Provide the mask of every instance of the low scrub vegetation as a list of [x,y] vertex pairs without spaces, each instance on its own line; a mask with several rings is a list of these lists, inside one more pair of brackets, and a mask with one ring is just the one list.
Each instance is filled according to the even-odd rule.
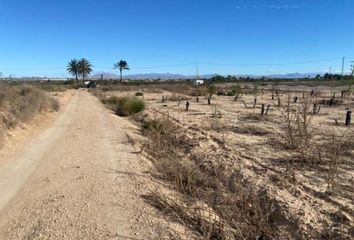
[[[273,239],[277,236],[272,214],[271,203],[266,192],[258,190],[247,181],[237,169],[232,172],[227,171],[220,165],[210,165],[209,162],[218,162],[223,156],[208,154],[203,155],[193,154],[191,150],[196,144],[184,134],[183,129],[177,126],[167,119],[149,119],[143,118],[142,123],[143,134],[150,140],[142,148],[150,155],[161,179],[170,182],[171,186],[181,194],[181,198],[177,201],[170,197],[159,193],[152,193],[148,198],[149,202],[160,209],[168,216],[192,229],[203,239]],[[185,158],[188,151],[189,157]]]
[[6,129],[15,127],[18,123],[25,122],[30,120],[38,113],[46,111],[58,111],[60,106],[57,100],[53,98],[48,96],[44,91],[34,87],[25,85],[21,85],[13,86],[5,84],[1,84],[0,93],[0,130],[2,134]]
[[284,121],[283,134],[280,135],[285,140],[286,146],[290,149],[300,149],[304,148],[308,145],[310,140],[312,136],[310,130],[310,126],[313,115],[310,114],[310,102],[306,99],[299,105],[294,108],[293,109],[290,103],[290,95],[289,95],[285,106],[281,105],[279,108],[282,117]]
[[117,115],[122,116],[129,116],[140,112],[144,110],[145,108],[145,101],[134,96],[132,97],[128,96],[122,97],[111,96],[113,97],[103,98],[101,99],[102,103],[115,112]]
[[[137,92],[143,92],[145,101],[150,105],[142,114],[136,114],[131,119],[139,122],[143,137],[136,141],[142,148],[138,152],[151,160],[154,166],[151,176],[156,177],[156,182],[162,183],[160,188],[144,196],[147,202],[161,210],[168,219],[179,223],[192,231],[186,231],[187,239],[351,239],[353,224],[351,219],[353,192],[351,188],[354,156],[353,131],[352,124],[346,124],[349,112],[353,107],[352,97],[348,99],[339,95],[341,90],[302,88],[294,88],[250,83],[246,85],[213,85],[191,86],[187,89],[171,86],[169,93],[163,88],[156,88],[139,86],[128,91],[132,96]],[[120,98],[112,97],[104,100],[115,111]],[[109,92],[103,94],[124,96],[128,94],[120,89],[119,93]],[[185,111],[186,100],[191,104],[189,112]],[[300,215],[297,206],[301,206]]]

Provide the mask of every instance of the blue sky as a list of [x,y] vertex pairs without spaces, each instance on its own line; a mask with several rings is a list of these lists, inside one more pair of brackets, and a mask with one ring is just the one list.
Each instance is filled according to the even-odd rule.
[[113,72],[113,63],[121,58],[127,61],[131,67],[129,74],[142,73],[169,73],[195,74],[195,62],[200,62],[200,74],[216,73],[225,74],[265,74],[295,72],[325,72],[332,66],[333,71],[341,71],[341,56],[347,56],[345,70],[349,71],[349,61],[354,60],[354,0],[222,0],[216,1],[172,0],[88,0],[84,1],[72,0],[0,0],[0,70],[5,77],[12,73],[16,76],[66,76],[66,63],[72,58],[85,57],[93,63],[95,72]]

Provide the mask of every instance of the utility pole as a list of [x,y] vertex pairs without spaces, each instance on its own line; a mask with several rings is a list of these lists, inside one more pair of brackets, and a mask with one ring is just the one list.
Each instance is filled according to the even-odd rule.
[[199,66],[198,61],[196,64],[196,80],[200,79],[199,78],[198,73],[199,68],[198,70]]
[[342,65],[341,78],[343,78],[344,72],[344,71],[345,57],[342,57]]

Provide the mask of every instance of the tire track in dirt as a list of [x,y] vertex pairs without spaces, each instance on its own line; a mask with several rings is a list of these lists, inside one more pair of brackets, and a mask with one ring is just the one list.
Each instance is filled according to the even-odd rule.
[[27,179],[32,173],[42,158],[43,154],[50,149],[57,138],[58,139],[70,122],[70,118],[77,103],[77,93],[68,105],[66,110],[56,121],[51,128],[47,129],[45,132],[31,140],[22,151],[15,155],[0,168],[0,189],[1,193],[0,198],[0,210],[4,207],[9,200],[14,196]]

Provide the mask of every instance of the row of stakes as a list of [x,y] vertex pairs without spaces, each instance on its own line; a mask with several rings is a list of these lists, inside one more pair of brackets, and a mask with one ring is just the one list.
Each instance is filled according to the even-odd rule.
[[[352,111],[350,110],[348,110],[346,114],[345,125],[348,126],[351,124],[351,119]],[[267,115],[270,108],[270,104],[266,105],[268,106],[266,108],[264,103],[261,106],[261,115]],[[321,107],[316,103],[314,103],[313,106],[313,114],[318,114],[320,111]],[[189,101],[186,101],[186,104],[185,111],[188,111],[189,109],[190,104]],[[333,95],[333,96],[330,100],[330,101],[329,105],[332,106],[334,101],[335,95]],[[211,103],[211,95],[207,97],[206,98],[209,106]],[[253,108],[255,108],[257,103],[257,99],[255,97],[254,101]],[[167,96],[162,96],[162,102],[164,102],[167,100]],[[294,102],[295,104],[298,100],[298,96],[294,97]],[[281,106],[280,99],[278,96],[278,107],[280,107]],[[248,108],[247,104],[242,100],[242,101],[246,108]],[[196,100],[196,102],[199,102],[199,98],[197,95]],[[179,106],[181,101],[182,100],[179,100],[178,105]],[[313,96],[313,90],[311,93],[311,96]],[[235,95],[235,100],[236,102],[237,98]],[[344,94],[342,92],[342,98]]]

